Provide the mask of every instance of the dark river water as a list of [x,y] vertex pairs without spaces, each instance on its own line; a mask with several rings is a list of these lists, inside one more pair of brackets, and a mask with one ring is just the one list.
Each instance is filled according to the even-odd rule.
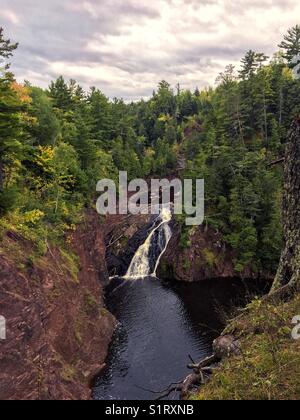
[[[93,398],[97,400],[154,400],[159,396],[152,392],[162,391],[172,383],[182,380],[189,372],[186,367],[189,362],[189,354],[196,362],[211,354],[212,342],[219,334],[222,329],[226,315],[232,307],[245,304],[245,296],[254,295],[256,291],[263,288],[255,281],[245,282],[238,280],[214,280],[197,283],[181,283],[173,281],[166,282],[150,277],[138,280],[126,280],[114,279],[107,290],[107,307],[115,316],[119,322],[119,326],[114,336],[107,360],[107,367],[96,382],[93,393]],[[175,399],[179,397],[174,395],[169,399]]]

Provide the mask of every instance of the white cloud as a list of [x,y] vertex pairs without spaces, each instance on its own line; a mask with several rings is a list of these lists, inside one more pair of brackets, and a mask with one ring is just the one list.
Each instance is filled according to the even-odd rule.
[[1,10],[0,11],[0,18],[7,20],[11,23],[15,25],[19,24],[20,20],[19,16],[11,10],[7,9],[3,9]]
[[[27,8],[22,8],[24,0],[0,0],[5,3],[1,13],[10,36],[15,40],[20,42],[20,48],[16,56],[13,69],[20,78],[33,74],[32,81],[46,85],[51,77],[55,77],[62,73],[67,78],[75,78],[86,87],[96,85],[110,96],[123,96],[127,99],[150,95],[159,81],[164,78],[174,85],[179,82],[184,87],[202,87],[213,83],[218,73],[229,63],[238,64],[241,57],[249,49],[265,52],[270,55],[277,50],[277,46],[288,28],[300,22],[300,3],[289,0],[154,0],[150,2],[146,0],[64,0],[44,0],[42,7],[37,0],[26,0]],[[24,23],[15,20],[21,11]],[[11,12],[4,16],[3,11]],[[43,75],[47,75],[43,81]]]

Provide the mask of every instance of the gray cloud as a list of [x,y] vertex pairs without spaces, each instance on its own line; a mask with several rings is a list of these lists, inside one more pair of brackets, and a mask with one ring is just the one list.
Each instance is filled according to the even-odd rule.
[[63,74],[67,78],[75,78],[87,88],[94,84],[110,96],[122,96],[127,100],[149,96],[156,85],[163,77],[175,85],[178,81],[184,87],[206,86],[213,83],[218,73],[229,63],[238,64],[240,58],[249,48],[272,54],[285,31],[291,26],[298,23],[297,18],[300,14],[300,4],[291,0],[151,0],[79,0],[1,0],[0,17],[0,25],[4,27],[6,34],[14,40],[21,42],[13,60],[13,69],[19,80],[26,79],[43,86],[47,86],[51,79]]

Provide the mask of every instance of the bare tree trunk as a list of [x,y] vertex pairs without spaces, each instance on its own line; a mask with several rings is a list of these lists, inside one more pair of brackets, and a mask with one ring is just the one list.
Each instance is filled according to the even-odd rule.
[[243,145],[245,146],[244,136],[243,132],[243,128],[241,120],[240,107],[240,102],[239,97],[236,106],[236,117],[238,121],[239,131],[240,138]]
[[285,157],[284,182],[283,209],[283,220],[285,247],[282,253],[278,271],[274,283],[272,291],[273,292],[282,287],[288,285],[298,287],[300,284],[300,117],[293,124],[289,134]]
[[4,182],[4,167],[2,159],[0,157],[0,191],[3,190]]
[[55,205],[55,209],[54,213],[57,214],[59,202],[59,198],[60,194],[59,187],[57,189],[57,193]]
[[280,102],[279,107],[280,109],[279,122],[280,127],[282,124],[283,106],[283,88],[281,83],[280,90]]
[[265,138],[267,149],[267,150],[269,149],[268,140],[268,128],[267,111],[266,96],[265,91],[265,87],[263,93],[264,112],[264,124]]

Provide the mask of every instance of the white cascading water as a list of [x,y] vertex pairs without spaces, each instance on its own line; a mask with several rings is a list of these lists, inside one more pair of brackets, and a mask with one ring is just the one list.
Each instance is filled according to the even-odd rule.
[[138,249],[131,263],[125,278],[128,279],[135,279],[144,278],[150,276],[156,276],[156,272],[160,262],[161,258],[166,250],[172,235],[172,232],[169,224],[172,218],[172,213],[170,209],[171,208],[163,207],[158,217],[159,223],[151,232],[144,244]]

